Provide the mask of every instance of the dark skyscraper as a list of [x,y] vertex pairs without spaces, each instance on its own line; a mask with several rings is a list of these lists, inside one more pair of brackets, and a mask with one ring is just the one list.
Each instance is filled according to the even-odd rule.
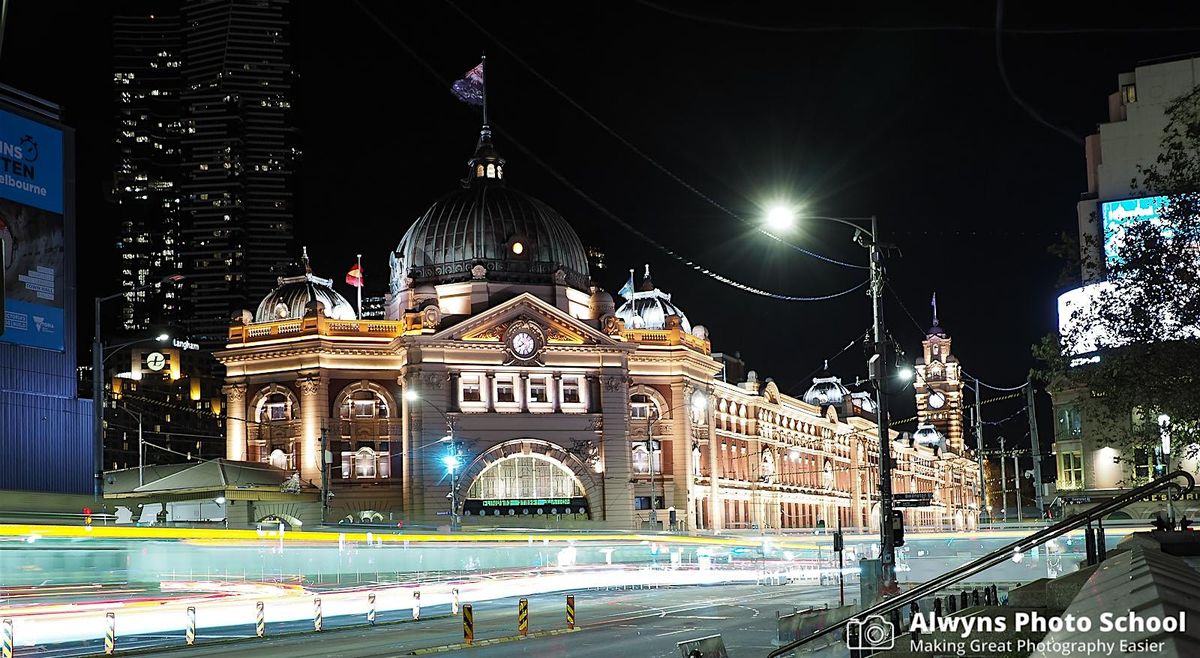
[[231,313],[254,305],[271,287],[289,259],[293,227],[291,184],[299,154],[292,126],[292,71],[289,54],[289,0],[195,0],[182,3],[179,15],[144,14],[114,18],[114,79],[118,108],[117,140],[120,152],[113,176],[121,226],[122,284],[127,290],[180,271],[188,277],[178,292],[168,290],[126,300],[123,328],[141,331],[159,323],[181,327],[191,339],[209,347],[224,343]]

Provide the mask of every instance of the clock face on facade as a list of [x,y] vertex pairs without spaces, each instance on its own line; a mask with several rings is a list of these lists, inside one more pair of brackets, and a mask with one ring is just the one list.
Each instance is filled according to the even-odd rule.
[[518,356],[527,357],[532,355],[536,348],[536,342],[532,335],[527,332],[521,331],[514,334],[512,340],[512,349]]
[[520,321],[511,326],[505,336],[505,342],[513,359],[519,361],[530,361],[535,359],[540,353],[545,344],[544,335],[541,329],[530,321]]
[[944,394],[938,391],[930,392],[928,399],[928,404],[931,408],[938,409],[942,408],[946,402],[946,398]]

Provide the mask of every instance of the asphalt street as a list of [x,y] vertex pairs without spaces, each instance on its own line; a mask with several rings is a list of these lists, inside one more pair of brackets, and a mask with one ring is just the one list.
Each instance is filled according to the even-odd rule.
[[[435,656],[483,656],[500,658],[509,656],[663,658],[680,656],[677,642],[721,633],[732,657],[763,656],[772,649],[776,630],[776,612],[791,612],[793,608],[837,602],[837,588],[802,585],[732,585],[639,590],[587,590],[575,592],[577,632],[538,637],[539,632],[565,630],[565,597],[562,593],[529,597],[531,638],[436,652]],[[449,617],[449,610],[425,608],[422,620],[345,628],[349,624],[361,624],[361,619],[326,618],[323,632],[311,633],[311,624],[296,623],[269,628],[267,639],[252,638],[253,628],[214,630],[192,647],[183,646],[183,638],[145,637],[119,638],[121,653],[165,640],[178,642],[178,649],[137,651],[139,655],[178,658],[243,658],[247,656],[270,658],[370,658],[412,655],[416,651],[458,644],[463,641],[461,617]],[[517,636],[517,599],[505,599],[475,604],[475,642]],[[87,647],[77,646],[69,654],[77,655],[100,650],[99,644]],[[38,656],[66,656],[65,646],[55,651],[37,651]],[[380,621],[395,620],[408,613],[404,611],[380,617]]]

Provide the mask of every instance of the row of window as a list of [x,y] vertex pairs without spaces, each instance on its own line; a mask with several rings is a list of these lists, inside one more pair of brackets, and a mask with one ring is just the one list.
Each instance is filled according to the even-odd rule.
[[[519,401],[518,395],[522,394],[525,401],[531,403],[551,403],[550,393],[555,385],[555,380],[547,375],[530,375],[526,379],[514,374],[499,374],[494,376],[491,384],[490,399],[498,403],[515,403]],[[484,396],[487,377],[479,373],[463,374],[460,378],[459,394],[461,403],[480,403],[485,401]],[[558,382],[559,401],[565,404],[577,404],[582,401],[580,389],[582,379],[578,376],[562,376]]]

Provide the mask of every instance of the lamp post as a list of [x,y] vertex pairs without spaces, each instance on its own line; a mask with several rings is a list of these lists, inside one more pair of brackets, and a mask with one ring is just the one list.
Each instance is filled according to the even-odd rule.
[[457,500],[457,471],[461,463],[461,454],[454,439],[454,432],[453,421],[440,409],[432,403],[424,399],[415,389],[409,388],[404,392],[405,399],[411,402],[423,401],[445,420],[448,434],[434,442],[413,448],[414,452],[423,448],[440,443],[449,443],[449,450],[441,459],[449,474],[451,481],[450,491],[446,498],[450,501],[451,531],[458,527]]
[[94,328],[92,354],[93,398],[94,466],[94,496],[98,499],[103,496],[103,453],[104,381],[104,345],[101,324],[101,306],[103,302],[157,287],[168,282],[178,282],[184,279],[184,275],[171,275],[156,282],[106,296],[94,298]]
[[[868,361],[868,374],[876,389],[877,424],[879,449],[880,493],[881,584],[885,593],[896,589],[895,565],[895,548],[892,524],[893,508],[892,481],[891,475],[892,465],[888,425],[888,408],[884,385],[887,376],[888,350],[883,314],[883,292],[885,283],[882,246],[879,241],[877,221],[876,217],[862,218],[844,218],[825,216],[806,215],[798,219],[814,219],[839,223],[854,228],[854,241],[869,251],[869,287],[872,306],[874,353]],[[768,210],[766,221],[772,229],[783,230],[791,227],[798,218],[793,209],[777,204]],[[862,224],[869,223],[869,229]]]
[[[654,454],[654,446],[653,423],[661,418],[662,414],[673,413],[675,406],[669,407],[656,415],[653,411],[653,401],[647,401],[647,424],[646,432],[647,436],[648,466],[650,478],[650,507],[649,520],[652,526],[657,527],[658,519],[657,515]],[[707,406],[707,398],[701,394],[693,394],[686,403],[691,410],[699,412],[704,411]]]
[[144,450],[143,427],[143,413],[133,411],[125,406],[117,407],[117,408],[135,417],[138,424],[138,475],[139,487],[144,486]]

